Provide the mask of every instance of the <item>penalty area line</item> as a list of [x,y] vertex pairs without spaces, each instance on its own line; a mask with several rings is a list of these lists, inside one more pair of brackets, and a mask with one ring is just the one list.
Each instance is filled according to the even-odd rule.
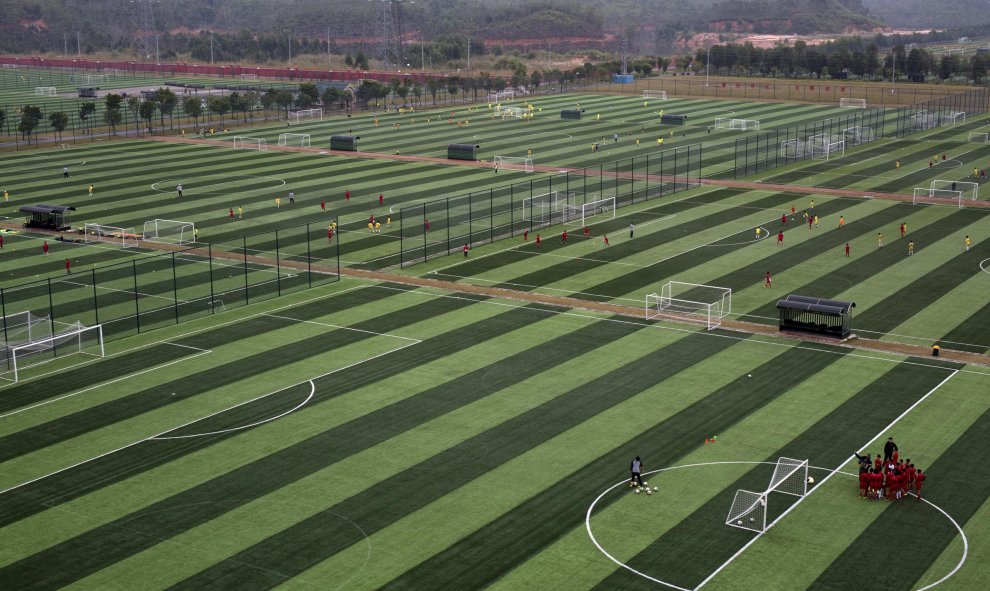
[[[844,461],[822,480],[810,491],[805,496],[801,497],[765,527],[763,531],[759,532],[734,554],[693,589],[696,591],[700,589],[736,559],[749,547],[794,509],[800,505],[816,490],[839,471],[847,463],[853,458],[849,458]],[[886,433],[904,417],[940,388],[960,371],[952,369],[951,373],[889,423],[857,451],[862,451]],[[953,571],[953,573],[961,566],[961,562]],[[963,561],[967,558],[964,553]]]

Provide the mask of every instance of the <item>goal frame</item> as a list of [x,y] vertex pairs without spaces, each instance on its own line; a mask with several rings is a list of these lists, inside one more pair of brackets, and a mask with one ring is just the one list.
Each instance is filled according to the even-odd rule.
[[942,126],[954,126],[960,123],[964,123],[966,119],[967,112],[955,111],[942,116]]
[[261,151],[267,151],[267,142],[265,138],[260,138],[248,136],[235,136],[233,139],[233,147],[236,149],[243,149]]
[[792,159],[806,159],[809,153],[808,143],[804,140],[796,139],[792,139],[781,142],[779,154],[781,158]]
[[138,237],[133,227],[125,228],[93,223],[85,223],[83,231],[83,242],[88,244],[91,243],[105,243],[117,245],[123,248],[138,247]]
[[912,204],[946,205],[947,200],[953,201],[955,205],[960,208],[964,207],[962,191],[943,190],[921,187],[915,187],[913,193]]
[[241,75],[240,73],[240,78],[244,80],[255,80],[259,79],[257,74],[252,74],[242,73]]
[[503,100],[513,100],[515,97],[515,91],[511,89],[507,89],[502,91],[489,93],[488,102],[499,102]]
[[990,132],[969,132],[967,138],[967,142],[973,142],[975,138],[980,138],[978,141],[981,143],[990,143]]
[[562,210],[562,221],[566,224],[576,224],[582,226],[586,225],[586,219],[604,215],[606,219],[615,219],[616,215],[616,199],[613,195],[612,197],[603,198],[580,204],[564,203]]
[[[101,324],[86,326],[78,321],[72,324],[54,323],[69,327],[43,338],[27,341],[17,345],[4,345],[4,357],[8,368],[0,374],[0,379],[15,383],[20,381],[22,371],[29,369],[68,355],[84,354],[97,358],[105,358],[104,338]],[[91,333],[95,334],[96,344],[94,353],[84,349],[85,345],[83,338]],[[75,348],[66,349],[65,344],[75,342]]]
[[839,106],[842,108],[867,108],[867,103],[865,98],[861,98],[841,97],[839,101]]
[[[191,244],[195,242],[195,226],[194,222],[162,219],[156,217],[156,219],[145,221],[142,233],[142,241],[165,243],[183,245]],[[167,238],[163,236],[161,231],[166,224],[178,229],[178,239]]]
[[664,90],[658,90],[644,89],[642,98],[645,100],[667,100],[667,92]]
[[[644,307],[644,316],[646,320],[662,317],[673,317],[696,316],[704,318],[707,330],[712,330],[721,326],[722,319],[731,314],[731,301],[732,289],[725,287],[676,281],[669,281],[661,286],[660,292],[647,294]],[[713,290],[720,294],[717,298],[707,298],[714,301],[698,301],[676,296],[678,291],[689,291],[696,289]]]
[[867,126],[856,126],[852,127],[846,128],[842,131],[842,136],[849,145],[858,145],[871,142],[876,140],[876,136],[874,128]]
[[[774,466],[774,471],[768,486],[764,491],[759,492],[737,489],[725,521],[726,525],[760,533],[765,532],[775,521],[768,524],[766,520],[771,492],[804,498],[808,493],[808,477],[809,461],[783,457],[779,457]],[[749,520],[752,515],[753,522]]]
[[726,525],[750,531],[761,532],[766,530],[766,518],[768,502],[768,496],[766,492],[759,493],[742,489],[738,489],[735,494],[728,514],[725,521]]
[[728,129],[738,131],[760,130],[760,121],[756,120],[736,118],[715,118],[715,129]]
[[[302,141],[299,142],[299,147],[311,147],[311,134],[295,133],[287,133],[281,133],[278,138],[278,146],[290,146],[287,142],[290,138],[298,138]],[[294,146],[297,144],[292,144],[290,145]]]
[[35,96],[57,96],[57,87],[51,86],[40,86],[35,88]]
[[534,172],[533,161],[532,157],[509,157],[497,155],[493,157],[493,166],[506,170],[522,170],[527,173],[531,173]]
[[504,106],[499,109],[499,113],[503,120],[510,118],[515,118],[522,119],[526,110],[521,107],[508,107]]
[[525,198],[521,201],[522,219],[535,227],[541,227],[551,225],[555,212],[560,210],[560,203],[558,190],[540,194]]
[[839,140],[837,141],[831,141],[820,145],[812,144],[811,147],[811,157],[814,159],[822,159],[827,161],[831,158],[833,153],[838,153],[839,157],[844,156],[846,140]]
[[289,112],[287,120],[289,124],[298,124],[305,121],[323,121],[323,110],[319,108],[312,109],[307,109]]

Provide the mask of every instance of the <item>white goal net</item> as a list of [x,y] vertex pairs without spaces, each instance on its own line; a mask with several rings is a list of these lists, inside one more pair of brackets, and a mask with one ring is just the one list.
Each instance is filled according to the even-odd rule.
[[310,109],[294,111],[289,113],[288,120],[289,124],[296,124],[314,121],[323,121],[323,109],[316,109]]
[[530,157],[507,157],[496,155],[493,159],[493,164],[497,169],[514,170],[521,170],[525,172],[530,173],[534,171],[533,164],[533,159]]
[[524,198],[521,203],[522,214],[521,218],[527,222],[532,227],[537,227],[550,225],[552,221],[554,213],[560,210],[561,204],[558,199],[558,191],[552,191],[546,193],[535,195],[531,197]]
[[138,246],[138,236],[133,228],[118,227],[100,224],[84,223],[83,237],[84,243],[108,243],[125,248]]
[[[98,325],[86,327],[79,322],[70,324],[54,322],[54,333],[50,332],[44,336],[31,337],[18,341],[12,340],[9,334],[5,343],[1,345],[4,365],[0,372],[0,379],[16,383],[24,377],[22,372],[26,369],[74,355],[85,355],[96,358],[104,357],[102,326]],[[47,317],[44,324],[49,324]]]
[[704,321],[707,329],[711,330],[721,325],[721,319],[731,314],[731,288],[674,281],[669,281],[662,286],[660,292],[648,294],[645,301],[645,316],[647,320],[660,317],[685,318]]
[[655,100],[667,100],[667,92],[662,90],[655,90],[643,89],[643,99]]
[[525,109],[521,107],[502,107],[496,111],[496,115],[500,115],[503,120],[510,118],[523,118]]
[[256,74],[240,74],[240,78],[246,80],[256,80],[258,79],[258,75]]
[[968,142],[990,143],[990,133],[986,132],[969,132],[967,139]]
[[715,118],[715,128],[721,129],[742,130],[760,130],[760,121],[756,120],[732,118]]
[[515,91],[512,89],[508,89],[498,92],[490,92],[488,97],[488,101],[496,103],[505,100],[510,100],[514,99],[515,95]]
[[965,207],[966,201],[974,201],[978,199],[979,184],[974,182],[936,179],[931,181],[928,188],[915,188],[913,192],[913,204],[931,204],[954,205],[961,208]]
[[828,134],[817,134],[819,135],[810,136],[807,143],[810,149],[811,158],[828,160],[835,155],[840,156],[844,154],[845,146],[845,140],[837,140]]
[[843,137],[845,142],[850,145],[857,145],[874,141],[876,139],[874,130],[872,127],[862,126],[855,126],[843,130]]
[[839,100],[839,106],[845,108],[866,108],[867,106],[866,99],[858,98],[848,98],[844,97]]
[[70,77],[70,82],[74,84],[88,85],[97,84],[104,84],[108,83],[108,74],[77,74]]
[[966,119],[966,112],[953,112],[943,116],[942,124],[946,126],[954,126],[960,123],[964,123]]
[[939,122],[938,113],[931,113],[924,109],[911,114],[911,125],[914,130],[926,130],[937,126]]
[[779,158],[790,159],[802,159],[807,157],[809,153],[808,144],[803,140],[793,139],[781,142],[779,153]]
[[616,200],[614,196],[612,197],[599,199],[581,204],[575,204],[568,202],[563,205],[562,216],[564,223],[584,226],[594,217],[599,216],[603,219],[615,219]]
[[808,461],[780,457],[777,462],[769,485],[765,491],[755,492],[741,489],[736,491],[733,501],[725,521],[725,525],[763,533],[775,522],[767,523],[768,507],[771,493],[781,493],[802,498],[807,495],[808,477]]
[[180,221],[161,219],[145,221],[142,236],[142,240],[146,241],[166,243],[182,245],[195,242],[195,227],[193,222]]
[[35,87],[35,96],[56,96],[56,87]]
[[264,138],[260,138],[244,136],[235,136],[233,139],[233,147],[236,149],[244,149],[262,151],[267,151],[267,143]]
[[278,140],[278,146],[287,146],[310,147],[311,143],[311,138],[310,134],[292,133],[280,133]]

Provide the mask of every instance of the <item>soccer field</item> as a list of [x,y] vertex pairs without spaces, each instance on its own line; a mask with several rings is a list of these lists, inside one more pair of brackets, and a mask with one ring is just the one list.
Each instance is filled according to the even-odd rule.
[[[64,203],[76,206],[73,222],[138,228],[154,217],[193,222],[200,231],[196,262],[133,285],[106,269],[154,267],[159,250],[60,241],[19,230],[3,233],[0,297],[9,316],[22,301],[41,314],[48,284],[62,297],[47,305],[65,322],[76,291],[97,302],[96,323],[104,302],[161,301],[166,311],[148,330],[109,334],[104,359],[69,355],[22,371],[18,382],[0,387],[0,579],[17,589],[305,589],[863,589],[864,563],[897,567],[871,569],[869,589],[979,589],[989,585],[990,478],[971,466],[990,435],[990,304],[990,221],[988,210],[792,190],[706,185],[588,217],[589,239],[575,226],[555,225],[400,269],[395,267],[400,220],[376,235],[366,231],[369,214],[381,220],[403,206],[547,175],[422,162],[320,154],[315,138],[371,119],[295,125],[314,137],[314,150],[254,152],[204,144],[119,141],[78,150],[26,152],[5,158],[0,171],[12,199],[2,208],[11,228],[23,204]],[[965,127],[938,129],[847,151],[843,158],[797,163],[746,180],[905,194],[936,179],[961,180],[990,153],[965,139],[982,121],[974,117]],[[775,301],[790,293],[856,301],[852,328],[861,340],[842,345],[639,317],[645,297],[670,280],[732,289],[731,320],[776,328]],[[532,143],[536,160],[564,168],[592,166],[657,150],[623,140],[599,159],[588,149],[603,128],[583,120],[574,145],[558,146],[554,135],[566,122],[536,119],[477,123],[492,149],[516,153]],[[924,500],[870,501],[858,499],[854,451],[876,456],[889,436],[925,474]],[[765,491],[780,456],[809,461],[807,496],[768,495],[766,533],[725,525],[736,490]],[[361,129],[363,151],[438,156],[459,130],[445,121],[431,131],[395,130],[385,116],[377,131]],[[621,117],[652,117],[639,100],[595,95],[540,98],[553,111],[577,104]],[[711,131],[700,122],[685,131],[705,143],[703,175],[728,166],[736,132]],[[822,107],[738,102],[736,109],[779,123],[828,116]],[[217,308],[211,285],[224,294],[266,287],[266,295]],[[629,462],[643,457],[650,495],[628,488]],[[339,247],[341,275],[300,272],[300,260],[329,264]],[[967,365],[925,354],[936,343],[980,361]],[[723,117],[723,103],[686,100],[680,107]],[[272,139],[285,129],[272,127],[247,134]],[[331,247],[324,229],[335,218],[339,226]],[[37,280],[40,287],[21,298],[22,283]],[[803,222],[805,209],[820,217],[818,227]],[[214,244],[242,260],[216,258]],[[620,306],[595,311],[583,303]],[[935,153],[948,156],[928,170]],[[196,301],[189,318],[177,313]]]

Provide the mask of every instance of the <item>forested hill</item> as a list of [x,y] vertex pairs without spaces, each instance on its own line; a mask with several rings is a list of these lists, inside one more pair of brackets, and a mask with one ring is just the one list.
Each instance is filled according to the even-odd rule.
[[887,23],[896,27],[919,29],[963,27],[990,23],[990,0],[939,0],[935,2],[928,0],[864,0],[863,2],[871,14],[883,19]]
[[[772,33],[834,33],[868,30],[881,24],[867,16],[862,0],[586,0],[407,0],[401,3],[396,24],[408,41],[433,40],[443,36],[460,35],[480,40],[549,39],[591,40],[636,33],[649,46],[680,35],[706,31]],[[144,8],[151,3],[155,26],[149,33],[163,36],[194,35],[203,31],[289,34],[298,38],[325,39],[327,34],[341,46],[376,40],[383,2],[356,0],[99,0],[0,0],[0,51],[60,51],[79,34],[83,51],[132,47],[137,32],[145,28]]]

